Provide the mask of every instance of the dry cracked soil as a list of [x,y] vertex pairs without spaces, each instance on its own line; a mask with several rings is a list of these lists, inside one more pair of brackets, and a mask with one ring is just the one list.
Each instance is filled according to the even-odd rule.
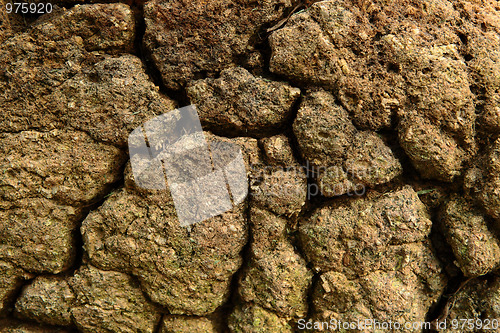
[[[500,332],[500,2],[493,0],[305,0],[180,0],[76,1],[72,0],[32,1],[42,12],[24,14],[11,2],[0,0],[0,333],[92,332],[147,333],[297,332],[302,331],[349,332]],[[248,183],[248,197],[225,212],[189,226],[180,225],[173,194],[167,189],[145,189],[136,183],[128,147],[130,132],[153,118],[187,105],[195,105],[209,146],[231,144],[240,149]]]

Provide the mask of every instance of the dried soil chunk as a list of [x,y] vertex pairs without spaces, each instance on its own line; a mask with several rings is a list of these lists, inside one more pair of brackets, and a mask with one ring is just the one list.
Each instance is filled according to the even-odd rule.
[[415,114],[409,110],[416,110],[418,115],[429,120],[436,126],[440,126],[460,143],[470,145],[475,134],[474,130],[475,112],[467,67],[461,59],[455,44],[442,45],[429,47],[423,45],[422,37],[417,34],[411,34],[398,37],[389,34],[383,38],[387,45],[396,55],[397,62],[414,67],[403,72],[407,80],[407,93],[411,104],[405,109],[401,109],[399,113],[400,118],[410,117],[410,120]]
[[0,175],[0,198],[13,202],[20,199],[38,197],[69,205],[87,204],[108,190],[109,186],[120,178],[121,165],[125,162],[125,155],[119,148],[95,142],[87,133],[59,130],[54,130],[49,132],[24,131],[16,134],[0,134],[0,167],[3,172]]
[[75,325],[83,332],[153,332],[158,323],[160,316],[158,309],[146,299],[136,281],[131,277],[122,273],[110,271],[103,271],[90,266],[84,265],[72,276],[65,279],[58,277],[39,277],[24,289],[16,304],[16,315],[20,317],[35,320],[45,324],[61,325],[66,326]]
[[122,273],[99,270],[91,266],[83,267],[68,281],[76,296],[76,301],[71,310],[71,315],[77,327],[83,332],[114,332],[121,333],[129,332],[152,333],[160,319],[160,315],[155,307],[149,303],[143,294],[141,289],[132,278]]
[[424,177],[447,181],[452,181],[456,176],[460,175],[462,166],[475,152],[474,129],[476,115],[466,66],[462,60],[456,60],[459,56],[455,44],[428,47],[415,44],[421,37],[412,34],[399,37],[391,35],[384,36],[384,40],[395,54],[398,62],[412,64],[413,70],[404,71],[408,84],[407,91],[409,100],[411,104],[406,108],[399,110],[398,114],[400,119],[399,128],[400,144],[409,156],[415,166]]
[[205,73],[213,74],[232,65],[236,56],[244,55],[247,51],[251,51],[255,42],[254,38],[261,28],[265,25],[281,18],[292,5],[292,1],[283,0],[259,1],[255,3],[243,3],[230,0],[205,1],[201,0],[186,2],[179,0],[172,1],[154,0],[146,3],[145,8],[146,33],[145,38],[145,46],[150,53],[153,61],[159,70],[166,86],[171,89],[180,89],[191,80],[201,78]]
[[399,132],[399,141],[402,147],[411,159],[413,164],[423,177],[432,179],[436,179],[449,182],[462,173],[461,172],[464,162],[469,158],[467,153],[462,149],[452,137],[438,127],[433,125],[427,120],[419,116],[408,117],[400,123]]
[[171,111],[176,107],[174,102],[158,93],[158,87],[153,84],[147,75],[140,59],[132,55],[123,55],[119,57],[105,59],[94,64],[92,68],[82,71],[64,82],[47,97],[51,112],[61,114],[61,119],[67,126],[89,133],[95,140],[119,146],[124,148],[127,143],[127,138],[130,132],[150,118]]
[[[242,203],[222,215],[214,217],[186,228],[180,226],[172,198],[168,190],[147,190],[137,188],[128,166],[125,175],[125,188],[117,191],[107,199],[99,209],[90,213],[84,222],[81,230],[84,238],[84,247],[93,265],[101,268],[126,272],[138,277],[143,288],[152,300],[167,307],[171,314],[184,314],[205,315],[212,312],[228,299],[231,278],[241,264],[240,252],[247,239],[247,222],[245,216],[246,202]],[[242,149],[247,170],[251,170],[248,163],[253,160],[260,161],[256,139],[224,139],[239,145]]]
[[[1,131],[16,132],[34,127],[39,128],[50,128],[52,123],[58,123],[56,116],[43,109],[46,101],[45,96],[57,86],[74,75],[80,70],[80,66],[88,54],[85,50],[82,38],[65,32],[55,40],[46,37],[41,30],[48,29],[53,25],[48,22],[38,24],[35,29],[17,35],[3,43],[0,53],[0,63],[4,71],[4,75],[0,76],[0,85],[2,93],[0,101],[3,111],[1,117]],[[51,29],[63,28],[59,25]],[[48,53],[49,49],[54,51]]]
[[13,302],[17,292],[22,285],[23,281],[31,277],[31,276],[22,270],[16,267],[10,263],[4,261],[0,261],[0,317],[3,317],[9,311],[10,303]]
[[169,315],[164,317],[161,328],[159,332],[162,333],[189,333],[193,332],[208,333],[216,333],[220,332],[217,324],[213,321],[207,318],[203,317],[196,317],[174,316]]
[[16,316],[37,321],[46,324],[68,326],[72,324],[71,313],[71,307],[75,300],[75,296],[67,281],[59,278],[45,277],[37,277],[33,283],[25,287],[22,293],[17,300],[16,305]]
[[318,178],[318,182],[321,193],[326,196],[333,196],[345,194],[364,194],[367,187],[371,188],[389,182],[402,173],[402,166],[391,150],[384,142],[379,135],[372,132],[364,131],[356,134],[350,147],[346,150],[345,159],[342,164],[335,166],[327,167],[326,170],[319,169],[320,173]]
[[461,198],[455,197],[445,204],[442,210],[441,217],[443,221],[448,242],[452,248],[460,268],[466,276],[478,276],[486,274],[499,267],[500,263],[500,248],[498,241],[494,235],[488,228],[487,222],[481,213],[472,207],[468,202]]
[[352,180],[365,185],[371,187],[388,182],[398,176],[402,173],[402,166],[389,147],[384,142],[379,135],[372,132],[360,132],[355,137],[352,145],[348,150],[346,154],[346,159],[344,163],[345,170],[352,173]]
[[[386,271],[376,271],[358,279],[348,279],[344,274],[336,272],[328,272],[321,275],[314,289],[312,301],[314,306],[312,320],[323,322],[333,319],[342,322],[364,322],[370,319],[382,322],[398,322],[403,328],[405,323],[425,320],[429,307],[439,299],[440,293],[444,289],[444,284],[439,285],[439,289],[428,289],[428,283],[425,279],[427,272],[422,270],[416,274],[410,270],[419,269],[417,265],[409,269],[405,269]],[[339,330],[332,329],[328,332],[334,332]],[[371,332],[370,328],[364,332]]]
[[252,179],[250,184],[252,203],[259,207],[267,209],[279,215],[296,216],[302,209],[305,204],[307,195],[307,177],[302,167],[295,167],[288,170],[280,167],[271,167],[267,166],[262,168],[254,168],[255,175]]
[[230,278],[241,264],[240,251],[246,240],[246,226],[241,205],[232,211],[195,225],[191,232],[180,226],[172,199],[168,193],[157,193],[142,197],[129,188],[115,192],[97,211],[91,213],[84,222],[82,228],[86,250],[92,263],[104,269],[112,269],[131,273],[139,278],[144,289],[152,300],[166,306],[171,313],[204,315],[212,312],[228,299]]
[[267,163],[271,165],[280,165],[284,167],[288,167],[296,165],[298,163],[295,159],[289,138],[284,135],[276,135],[276,136],[265,138],[260,140],[264,153]]
[[56,41],[69,36],[79,36],[83,41],[84,46],[87,51],[93,51],[97,50],[111,53],[132,52],[135,35],[135,22],[133,14],[129,6],[118,3],[112,4],[104,4],[82,5],[78,4],[69,10],[63,9],[60,15],[50,18],[50,23],[46,22],[41,24],[34,24],[34,33],[38,36],[43,36],[47,39]]
[[222,71],[219,79],[208,79],[196,81],[187,87],[187,94],[191,103],[196,105],[199,112],[201,122],[210,130],[218,132],[222,131],[226,134],[232,134],[252,136],[266,134],[274,132],[281,128],[290,117],[293,104],[300,94],[300,90],[281,82],[276,82],[253,76],[245,68],[235,67]]
[[332,95],[324,91],[316,91],[307,95],[300,108],[293,126],[302,156],[313,166],[312,170],[317,174],[320,193],[325,196],[335,196],[359,191],[362,195],[367,187],[373,187],[390,181],[402,173],[401,165],[394,155],[391,150],[377,134],[368,131],[358,132],[352,123],[345,109],[337,105]]
[[78,227],[78,222],[82,217],[78,210],[70,206],[56,204],[49,200],[41,198],[30,198],[16,201],[10,205],[8,209],[0,211],[0,258],[16,264],[28,271],[40,273],[42,272],[59,273],[70,267],[73,262],[76,251],[76,245],[73,236]]
[[286,319],[281,318],[274,313],[258,306],[259,305],[244,305],[236,307],[229,317],[229,326],[230,332],[235,333],[290,333],[294,331]]
[[[411,187],[407,186],[400,190],[386,193],[382,195],[375,192],[369,192],[367,198],[354,198],[337,201],[316,210],[312,213],[311,217],[300,226],[300,235],[306,256],[313,264],[317,271],[325,271],[332,270],[343,272],[349,276],[362,275],[374,270],[381,269],[386,265],[395,265],[393,258],[385,258],[385,253],[392,254],[396,252],[405,251],[407,244],[420,243],[426,240],[430,232],[431,222],[425,207]],[[345,262],[351,263],[346,266]]]
[[[350,42],[345,39],[356,22],[356,15],[337,2],[331,1],[325,1],[321,3],[312,5],[310,9],[292,16],[287,25],[282,29],[278,30],[271,35],[270,40],[271,47],[273,51],[270,64],[270,71],[288,76],[296,80],[302,80],[313,83],[334,86],[340,78],[342,71],[342,64],[339,59],[353,57],[353,52],[346,47]],[[335,47],[336,42],[345,48]],[[325,30],[325,24],[332,29]]]
[[441,270],[440,263],[432,251],[428,237],[431,226],[428,213],[415,192],[409,187],[405,187],[400,190],[382,194],[370,192],[365,199],[357,198],[338,200],[317,210],[299,227],[300,238],[305,255],[317,271],[323,272],[314,288],[313,303],[313,318],[323,321],[332,318],[347,321],[370,319],[404,322],[424,320],[431,305],[438,300],[446,282]]
[[334,97],[328,92],[320,90],[308,94],[305,98],[301,105],[293,125],[294,133],[297,139],[300,151],[303,157],[313,165],[318,166],[329,166],[339,162],[343,159],[346,149],[351,146],[356,130],[349,118],[347,111],[342,107],[336,104]]
[[307,269],[305,260],[296,253],[293,246],[287,238],[287,221],[269,212],[252,207],[251,212],[252,236],[251,259],[240,281],[239,292],[244,301],[256,304],[287,317],[304,317],[307,313],[307,293],[313,274]]
[[[370,18],[366,13],[366,8],[360,9],[349,1],[322,1],[314,4],[306,11],[293,15],[285,27],[273,33],[270,37],[272,52],[270,70],[294,80],[322,85],[328,88],[334,88],[343,104],[353,116],[355,124],[364,129],[378,129],[391,126],[391,118],[404,99],[404,81],[398,72],[398,65],[392,63],[380,49],[377,40],[381,34],[377,28],[369,22]],[[373,3],[368,7],[377,13],[377,4]],[[385,11],[382,7],[378,11]]]
[[[495,133],[500,132],[500,93],[499,93],[490,97],[486,103],[484,107],[484,112],[481,117],[480,122],[483,126]],[[500,66],[500,58],[499,60],[499,68]],[[500,70],[498,75],[500,76]],[[500,91],[500,85],[498,89]],[[499,47],[500,49],[500,44]]]

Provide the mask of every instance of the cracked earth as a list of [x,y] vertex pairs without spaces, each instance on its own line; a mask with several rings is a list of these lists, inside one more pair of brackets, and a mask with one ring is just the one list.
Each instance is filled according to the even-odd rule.
[[[312,1],[157,0],[110,3],[95,1],[53,1],[54,12],[41,15],[6,14],[5,0],[0,0],[0,321],[1,333],[96,332],[250,332],[297,332],[299,319],[322,322],[334,319],[346,322],[369,319],[401,323],[469,319],[484,321],[500,318],[500,27],[500,6],[496,0],[407,0],[398,2],[342,0]],[[170,191],[138,188],[132,173],[127,142],[130,132],[155,116],[195,103],[208,141],[233,143],[241,148],[249,183],[249,197],[227,212],[186,228],[180,225]],[[481,331],[465,327],[462,332]]]

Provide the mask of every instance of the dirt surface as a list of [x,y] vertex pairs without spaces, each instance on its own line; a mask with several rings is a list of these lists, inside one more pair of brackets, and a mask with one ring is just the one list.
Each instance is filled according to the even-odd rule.
[[[103,332],[181,333],[185,332],[232,333],[320,331],[367,332],[500,332],[500,5],[494,0],[314,1],[157,0],[116,2],[55,0],[51,14],[7,13],[6,0],[0,2],[0,333]],[[187,226],[181,226],[174,188],[142,188],[132,167],[138,163],[128,146],[141,145],[128,136],[156,117],[192,103],[196,106],[212,162],[231,153],[226,147],[233,145],[241,151],[241,172],[248,181],[248,196],[238,202],[229,183],[236,179],[230,167],[225,174],[233,205],[221,214]],[[367,322],[393,323],[389,329],[331,324]],[[156,152],[158,137],[146,135],[144,145]],[[147,179],[146,185],[165,181],[163,172]],[[189,162],[193,166],[202,158],[195,155]]]

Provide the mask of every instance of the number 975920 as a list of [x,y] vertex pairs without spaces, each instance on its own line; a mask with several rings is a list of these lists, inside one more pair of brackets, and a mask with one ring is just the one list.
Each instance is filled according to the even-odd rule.
[[52,3],[21,3],[15,2],[13,3],[7,3],[5,7],[8,14],[9,13],[36,14],[40,14],[51,13],[53,9]]

